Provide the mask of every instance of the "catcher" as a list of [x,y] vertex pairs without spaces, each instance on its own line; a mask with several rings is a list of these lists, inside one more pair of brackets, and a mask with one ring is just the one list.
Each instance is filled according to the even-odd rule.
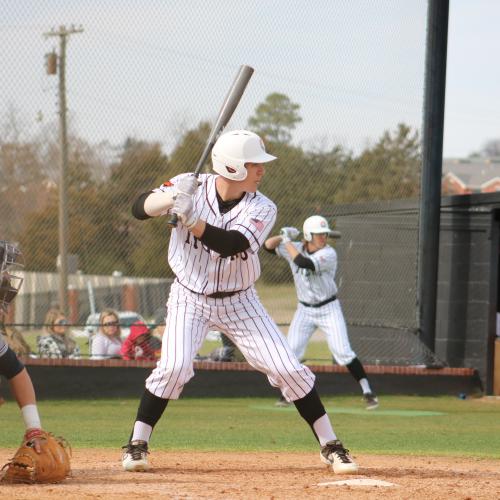
[[[22,443],[12,459],[1,470],[0,481],[10,483],[43,483],[58,482],[67,477],[70,471],[69,457],[66,449],[68,445],[66,441],[42,430],[33,384],[27,370],[4,339],[0,335],[0,372],[8,381],[13,395],[19,405],[26,429]],[[22,254],[15,244],[0,239],[0,320],[6,313],[9,305],[17,294],[24,279],[16,273],[23,267],[22,260]],[[0,398],[0,404],[4,401]]]

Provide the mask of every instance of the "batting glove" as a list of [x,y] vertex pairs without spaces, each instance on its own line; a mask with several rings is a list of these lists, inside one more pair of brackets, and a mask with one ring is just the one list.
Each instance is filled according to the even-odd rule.
[[195,193],[199,185],[197,177],[193,173],[183,177],[175,184],[176,194],[183,194],[191,196]]
[[300,233],[300,231],[294,227],[285,227],[281,228],[280,233],[282,238],[282,242],[285,243],[289,242],[297,238]]
[[178,193],[175,199],[172,211],[177,214],[183,225],[187,227],[188,229],[192,229],[198,220],[198,218],[194,212],[193,203],[193,199],[191,195],[187,195],[183,193]]

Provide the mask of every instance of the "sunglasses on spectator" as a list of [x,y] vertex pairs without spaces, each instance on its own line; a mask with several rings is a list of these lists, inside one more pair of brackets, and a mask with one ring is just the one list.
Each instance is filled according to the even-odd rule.
[[61,319],[59,320],[54,324],[59,325],[67,325],[70,323],[65,319]]
[[116,321],[110,321],[112,322],[107,322],[103,323],[103,326],[117,326],[120,324]]

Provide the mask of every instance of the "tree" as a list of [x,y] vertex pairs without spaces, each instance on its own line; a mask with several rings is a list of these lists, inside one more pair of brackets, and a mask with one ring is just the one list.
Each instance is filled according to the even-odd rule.
[[500,157],[500,139],[493,139],[486,142],[482,149],[482,155],[486,157]]
[[[173,277],[173,273],[169,267],[165,255],[168,245],[171,231],[167,224],[167,217],[160,217],[145,221],[131,221],[130,228],[136,242],[135,248],[131,251],[135,275],[157,277]],[[168,162],[168,168],[161,169],[161,173],[157,172],[157,177],[153,186],[157,186],[181,173],[192,171],[201,155],[212,126],[207,122],[201,122],[195,129],[186,131],[172,152]]]
[[359,157],[350,159],[346,164],[345,176],[346,180],[343,188],[336,201],[344,203],[410,198],[419,196],[420,182],[421,156],[420,141],[418,131],[414,131],[408,126],[404,124],[399,124],[395,132],[385,131],[381,138],[375,145],[364,150]]
[[119,162],[111,166],[111,174],[108,180],[99,189],[99,205],[94,217],[106,236],[95,243],[98,251],[99,260],[94,264],[99,272],[108,274],[117,269],[127,275],[135,275],[137,266],[137,260],[144,252],[144,248],[150,243],[144,237],[147,224],[142,223],[134,218],[131,213],[132,206],[136,198],[141,194],[157,187],[170,177],[170,166],[168,157],[162,152],[161,145],[155,142],[151,143],[132,138],[128,138],[125,142]]
[[[346,160],[346,153],[338,146],[329,151],[309,153],[298,147],[280,143],[271,143],[268,149],[270,153],[277,156],[277,160],[273,161],[266,169],[267,173],[259,190],[276,204],[278,209],[277,218],[273,234],[277,234],[282,226],[293,226],[301,228],[304,220],[308,217],[315,214],[324,214],[330,210],[342,188],[344,180],[344,164]],[[273,283],[286,282],[290,280],[288,265],[285,260],[268,258],[265,252],[261,252],[262,274],[262,279]]]
[[292,102],[287,95],[279,93],[271,93],[266,97],[265,101],[257,106],[254,116],[250,117],[248,121],[249,128],[258,134],[265,140],[278,143],[290,143],[292,135],[291,132],[302,119],[298,113],[300,105]]
[[[200,158],[209,135],[212,125],[208,122],[202,120],[195,129],[189,130],[181,137],[177,145],[171,155],[169,172],[172,177],[181,173],[193,171]],[[210,156],[207,160],[207,166],[211,165]]]
[[[87,161],[83,150],[76,143],[71,146],[68,161],[68,218],[69,222],[68,253],[79,255],[80,265],[84,270],[86,264],[95,260],[94,255],[89,255],[93,249],[94,243],[99,240],[102,227],[95,224],[93,218],[98,202],[97,187],[90,174],[90,165]],[[58,185],[53,182],[48,182],[44,192],[44,206],[31,212],[20,234],[21,247],[25,253],[27,269],[51,272],[56,270],[56,259],[59,252],[58,241],[59,218],[58,213]]]
[[46,179],[44,175],[40,155],[40,143],[30,138],[27,128],[18,110],[14,106],[9,106],[5,115],[0,120],[0,224],[0,233],[4,239],[18,239],[20,232],[25,224],[30,213],[42,208],[45,204]]

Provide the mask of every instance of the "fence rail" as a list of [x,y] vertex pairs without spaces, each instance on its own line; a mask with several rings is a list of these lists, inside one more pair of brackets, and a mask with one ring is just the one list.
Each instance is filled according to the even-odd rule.
[[[165,306],[172,279],[90,275],[76,274],[69,277],[68,303],[69,307],[68,317],[72,324],[84,324],[87,318],[94,308],[97,312],[108,307],[118,310],[129,310],[139,312],[144,318],[152,318],[161,308]],[[20,325],[29,325],[33,328],[44,323],[45,316],[49,308],[58,306],[58,273],[25,272],[23,286],[9,312],[9,318],[7,322]]]

